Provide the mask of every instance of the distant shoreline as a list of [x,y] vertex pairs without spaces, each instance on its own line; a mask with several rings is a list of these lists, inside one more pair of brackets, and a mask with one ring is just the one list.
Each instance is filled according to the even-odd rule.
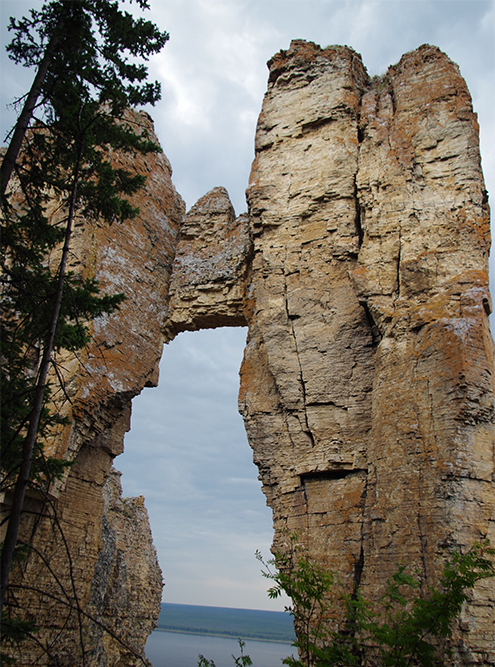
[[217,637],[248,640],[290,645],[295,639],[292,620],[286,613],[280,612],[186,605],[171,603],[162,603],[156,630],[174,633],[212,637]]
[[235,634],[222,634],[214,632],[203,632],[179,629],[156,627],[152,632],[165,632],[169,633],[191,635],[200,636],[217,637],[231,639],[240,639],[246,642],[251,640],[254,641],[272,643],[292,645],[291,639],[267,639],[266,637],[250,636]]

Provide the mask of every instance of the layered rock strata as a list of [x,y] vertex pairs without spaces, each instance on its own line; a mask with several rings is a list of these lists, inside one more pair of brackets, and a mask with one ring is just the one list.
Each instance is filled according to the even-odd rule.
[[223,326],[245,326],[244,297],[251,254],[251,243],[248,218],[245,214],[237,218],[226,189],[219,186],[201,198],[184,217],[180,230],[169,293],[169,306],[166,331],[168,341],[182,331]]
[[[19,665],[95,666],[143,665],[144,645],[158,618],[162,586],[161,576],[142,499],[119,499],[118,485],[110,470],[114,458],[123,451],[124,433],[130,429],[131,399],[145,387],[157,385],[170,276],[178,230],[185,208],[171,181],[171,166],[164,153],[133,157],[133,167],[148,178],[144,189],[131,200],[141,211],[135,220],[109,226],[90,220],[77,220],[72,247],[72,270],[98,280],[103,293],[123,293],[127,296],[119,311],[91,322],[91,343],[76,356],[58,357],[59,372],[65,380],[64,392],[55,393],[57,408],[71,423],[47,442],[46,451],[53,456],[73,462],[65,479],[53,485],[48,503],[30,497],[22,538],[34,541],[35,548],[11,582],[21,612],[42,626],[33,643],[26,641],[14,653]],[[151,119],[144,112],[133,119],[155,138]]]
[[[143,655],[143,648],[153,626],[149,619],[156,620],[156,610],[160,608],[162,587],[162,578],[152,538],[143,496],[136,498],[122,498],[121,474],[113,467],[103,489],[104,507],[101,532],[101,546],[95,566],[91,586],[90,614],[99,619],[102,625],[91,624],[91,636],[87,642],[90,647],[88,661],[94,665],[142,664],[138,656]],[[124,643],[116,642],[116,637],[125,639]]]
[[[52,492],[71,554],[71,566],[81,608],[107,624],[122,609],[140,622],[126,634],[127,649],[93,623],[87,664],[134,664],[134,654],[153,625],[159,582],[141,501],[119,501],[118,482],[109,470],[129,423],[130,400],[144,385],[155,385],[163,332],[168,341],[182,331],[219,326],[250,326],[242,368],[239,402],[267,501],[273,511],[276,549],[287,549],[287,532],[295,532],[311,558],[336,572],[345,586],[376,599],[399,561],[419,569],[426,584],[435,584],[448,555],[488,536],[495,544],[494,409],[494,358],[488,318],[491,306],[488,291],[489,212],[480,164],[477,123],[468,90],[456,66],[435,47],[424,46],[406,56],[383,77],[370,79],[358,55],[348,47],[323,48],[297,40],[269,61],[269,80],[256,134],[256,152],[247,193],[249,213],[236,219],[226,191],[219,187],[203,197],[184,218],[183,204],[170,182],[170,167],[163,155],[148,158],[137,166],[149,176],[138,220],[122,229],[81,221],[76,246],[81,271],[101,279],[104,289],[124,292],[129,296],[119,314],[93,322],[94,340],[82,359],[65,359],[71,426],[53,440],[51,452],[75,461],[67,480]],[[495,665],[495,589],[490,580],[478,584],[454,633],[452,665]],[[48,648],[56,636],[59,642],[58,665],[71,664],[79,645],[76,607],[66,622],[41,563],[33,557],[24,568],[24,581],[42,581],[48,595],[32,594],[32,611],[43,619],[42,638]],[[48,520],[38,528],[37,539],[59,572],[67,568],[67,557]],[[140,527],[138,541],[127,541],[129,522]],[[140,587],[155,591],[149,607]]]
[[[287,548],[287,532],[296,533],[312,559],[333,570],[349,591],[358,590],[375,600],[400,561],[419,570],[426,585],[436,584],[446,558],[456,549],[465,550],[479,539],[495,537],[493,345],[489,329],[490,298],[488,292],[489,212],[480,164],[477,122],[466,85],[454,64],[435,47],[425,46],[403,57],[385,76],[370,80],[358,55],[346,47],[321,48],[299,40],[269,61],[269,84],[256,130],[256,152],[247,193],[252,250],[246,247],[247,270],[243,306],[249,334],[241,371],[240,408],[275,525],[275,549]],[[204,234],[228,205],[213,191],[198,206],[209,211],[194,241],[186,231],[173,270],[169,328],[199,328],[206,317],[194,305],[220,283],[227,265],[216,264],[203,281],[197,268],[210,247],[221,248],[223,235],[204,244]],[[454,637],[455,664],[494,664],[495,593],[492,581],[477,586]],[[227,304],[209,298],[209,319],[235,326],[239,314],[221,318]],[[183,290],[189,309],[176,297]]]

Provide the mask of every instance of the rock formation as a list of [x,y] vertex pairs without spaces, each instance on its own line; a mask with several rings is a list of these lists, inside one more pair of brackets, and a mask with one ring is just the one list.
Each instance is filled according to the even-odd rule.
[[[226,191],[219,187],[206,195],[183,218],[183,206],[170,181],[170,168],[164,156],[151,157],[139,167],[150,174],[139,220],[128,229],[83,224],[78,249],[84,268],[103,282],[103,287],[131,295],[117,315],[94,323],[95,340],[82,365],[74,359],[67,362],[72,401],[72,426],[53,444],[54,450],[76,461],[56,502],[66,527],[82,603],[107,620],[126,598],[126,613],[148,620],[126,640],[137,648],[152,625],[153,611],[134,596],[130,560],[119,562],[134,545],[123,540],[126,502],[121,505],[109,472],[113,457],[120,453],[132,398],[143,386],[155,384],[163,333],[168,341],[182,331],[208,327],[249,325],[248,339],[241,371],[240,406],[268,504],[273,509],[276,548],[284,548],[287,530],[296,532],[312,558],[335,571],[346,586],[375,598],[400,560],[418,568],[427,584],[435,584],[447,555],[487,536],[495,543],[494,398],[494,358],[488,318],[491,306],[488,290],[489,212],[480,164],[477,123],[468,90],[456,66],[435,47],[423,46],[406,56],[383,77],[370,79],[358,55],[348,47],[320,47],[299,40],[269,61],[269,82],[256,133],[256,155],[247,192],[249,214],[236,219]],[[478,584],[453,635],[454,665],[495,665],[495,587],[490,580]],[[93,627],[95,664],[133,664],[133,657]],[[159,587],[156,571],[148,564],[145,579],[156,593]],[[133,501],[127,520],[140,515],[144,535],[141,501]],[[32,598],[44,619],[52,603]],[[146,546],[146,563],[153,559],[151,547]],[[25,576],[36,576],[35,566],[29,566]]]
[[[132,199],[141,211],[135,220],[109,226],[90,220],[78,220],[72,251],[72,270],[81,272],[84,277],[96,277],[105,293],[125,293],[127,298],[117,313],[97,318],[91,324],[92,342],[75,357],[66,354],[58,362],[65,381],[65,395],[56,409],[70,417],[70,424],[46,445],[50,455],[73,461],[67,477],[51,489],[50,505],[30,497],[28,511],[49,515],[45,520],[36,520],[35,546],[41,554],[31,553],[14,583],[35,585],[33,591],[15,592],[23,611],[42,625],[34,643],[23,642],[17,665],[54,664],[70,667],[79,666],[82,642],[87,666],[143,665],[144,644],[158,617],[162,586],[160,572],[142,499],[118,499],[118,483],[110,472],[113,459],[123,451],[123,436],[129,428],[132,398],[145,387],[157,384],[170,275],[178,230],[185,208],[171,181],[171,166],[163,153],[134,158],[133,166],[148,178],[144,189]],[[145,125],[154,139],[151,118],[141,113],[135,122]],[[23,536],[29,538],[35,518],[25,522]]]
[[173,267],[173,279],[170,284],[168,317],[166,322],[167,339],[170,340],[181,331],[224,326],[245,326],[244,300],[251,249],[248,217],[242,214],[237,220],[226,189],[219,187],[202,197],[183,219]]
[[[101,546],[95,566],[91,586],[90,614],[99,619],[102,625],[90,624],[91,631],[87,643],[90,648],[88,658],[89,663],[97,665],[140,664],[135,655],[142,654],[144,645],[150,632],[150,619],[156,620],[156,610],[160,608],[162,585],[161,571],[157,564],[156,552],[153,543],[143,496],[136,498],[123,498],[119,472],[112,468],[103,489],[104,507],[101,528]],[[116,642],[113,637],[124,637],[131,642],[131,650]]]
[[[247,193],[253,250],[245,250],[248,266],[243,313],[250,330],[241,371],[240,407],[268,503],[273,510],[276,548],[283,549],[287,531],[296,532],[311,556],[337,573],[350,589],[359,587],[366,597],[375,599],[400,561],[418,568],[429,585],[437,581],[447,554],[494,535],[494,444],[493,345],[489,329],[490,298],[488,292],[489,213],[480,164],[477,123],[466,85],[454,64],[435,47],[425,46],[407,55],[383,77],[370,80],[358,55],[346,47],[321,48],[298,40],[270,61],[269,83],[256,133],[256,153]],[[194,208],[186,219],[172,275],[168,333],[218,324],[238,325],[238,308],[232,309],[229,321],[220,289],[228,263],[210,263],[202,281],[197,266],[224,246],[223,237],[204,236],[228,205],[217,189],[198,202],[199,210],[209,212],[193,240],[189,227],[200,219]],[[494,587],[492,582],[479,585],[463,617],[455,642],[458,664],[492,664],[495,659]],[[208,304],[209,323],[197,304]],[[238,234],[244,234],[245,219],[237,220]]]
[[[381,79],[369,81],[359,57],[350,49],[338,47],[324,50],[303,42],[294,42],[289,52],[278,54],[270,63],[270,80],[256,134],[256,153],[248,193],[254,255],[250,288],[255,305],[242,373],[240,404],[268,499],[274,511],[277,545],[283,526],[300,533],[311,554],[368,594],[378,592],[400,560],[418,567],[429,584],[436,580],[446,552],[494,535],[493,422],[494,418],[493,349],[487,317],[490,307],[488,288],[489,214],[478,152],[478,128],[467,88],[455,65],[437,49],[426,45],[407,55]],[[478,589],[458,637],[460,659],[466,663],[495,660],[494,582]]]

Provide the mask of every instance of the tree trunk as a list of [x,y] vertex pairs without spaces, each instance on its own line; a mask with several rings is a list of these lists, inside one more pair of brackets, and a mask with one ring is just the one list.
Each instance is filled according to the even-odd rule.
[[41,360],[27,435],[23,447],[23,457],[15,486],[10,515],[1,557],[0,615],[3,608],[6,593],[8,586],[9,574],[16,545],[26,489],[29,483],[32,458],[42,409],[47,378],[52,355],[54,342],[62,300],[67,261],[69,253],[75,208],[83,141],[82,136],[79,151],[73,174],[73,182],[70,199],[66,230],[63,250],[59,268],[59,273],[52,314]]
[[43,82],[46,76],[51,60],[59,41],[59,36],[64,20],[62,16],[59,20],[55,29],[46,48],[31,88],[26,100],[22,111],[17,121],[14,132],[3,160],[0,170],[0,197],[3,197],[11,176],[24,138],[30,122],[41,91]]

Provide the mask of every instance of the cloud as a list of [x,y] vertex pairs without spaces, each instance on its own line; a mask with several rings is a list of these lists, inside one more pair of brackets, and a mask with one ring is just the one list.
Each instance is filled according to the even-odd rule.
[[283,602],[269,602],[254,553],[258,548],[268,555],[272,536],[271,511],[267,508],[237,406],[238,376],[246,335],[246,329],[222,329],[181,334],[165,348],[160,368],[159,388],[146,390],[134,401],[130,432],[125,439],[125,453],[114,462],[123,473],[124,492],[129,495],[145,494],[154,537],[165,579],[164,599],[168,601],[256,608],[283,609]]

